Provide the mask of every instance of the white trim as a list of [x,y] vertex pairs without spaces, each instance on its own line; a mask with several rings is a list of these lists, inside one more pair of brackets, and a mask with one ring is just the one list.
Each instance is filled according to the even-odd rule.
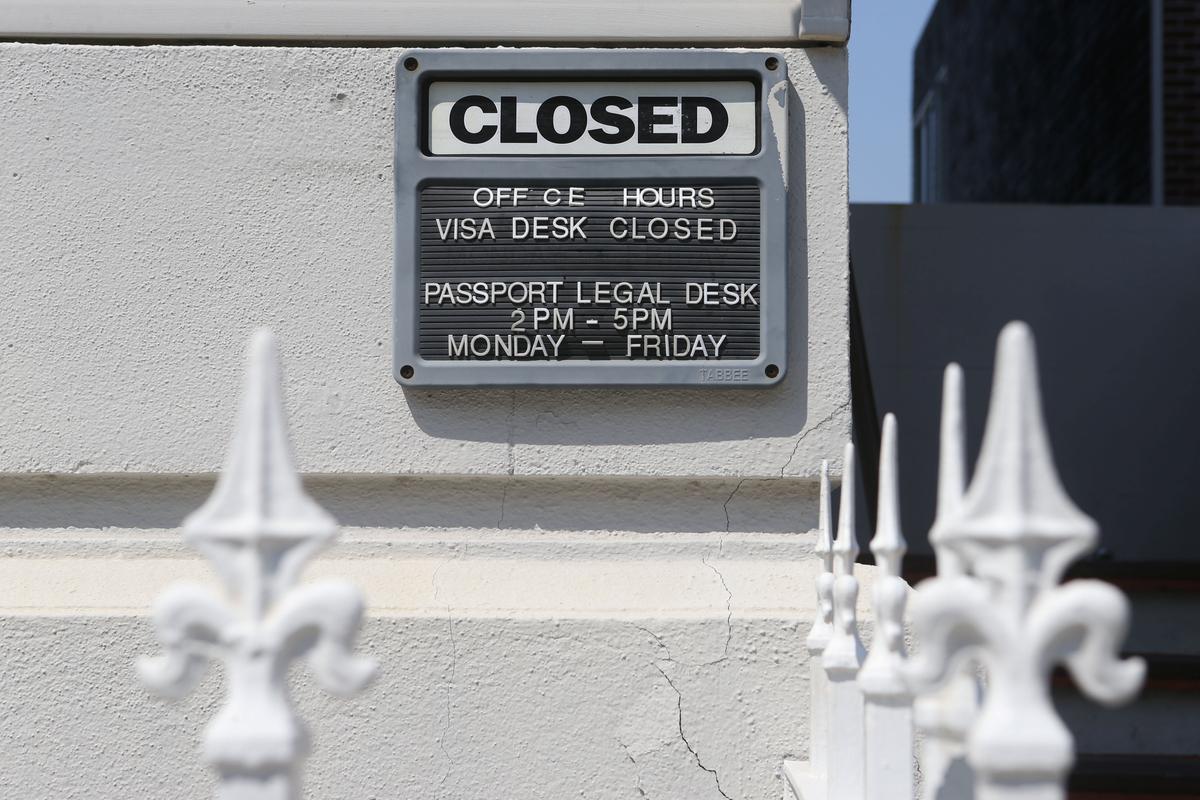
[[[811,590],[819,564],[813,560],[744,560],[670,559],[577,561],[495,558],[400,559],[322,557],[304,570],[307,581],[336,578],[348,580],[364,592],[370,617],[443,617],[451,608],[455,617],[487,618],[578,619],[796,619],[809,617],[815,609]],[[0,558],[0,614],[6,617],[137,616],[147,614],[155,598],[175,581],[194,581],[220,591],[220,585],[208,565],[199,558]],[[873,585],[874,568],[856,564],[855,574],[869,586]]]
[[849,27],[849,0],[805,0],[770,0],[486,0],[258,0],[250,4],[243,0],[5,0],[0,11],[0,37],[265,40],[440,42],[699,42],[778,43],[797,40],[844,43]]
[[851,21],[850,0],[804,0],[798,31],[799,37],[805,41],[821,41],[839,44],[848,42]]

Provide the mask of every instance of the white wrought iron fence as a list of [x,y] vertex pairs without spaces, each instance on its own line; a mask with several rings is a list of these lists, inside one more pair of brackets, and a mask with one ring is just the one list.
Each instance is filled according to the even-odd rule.
[[304,656],[318,682],[333,693],[350,694],[363,688],[377,669],[374,662],[351,653],[364,608],[357,588],[331,579],[297,588],[296,583],[304,564],[335,537],[338,524],[304,492],[292,458],[282,402],[278,358],[271,333],[259,330],[253,337],[240,413],[225,467],[210,499],[184,522],[185,539],[209,559],[227,589],[229,603],[200,585],[176,584],[157,599],[153,618],[165,655],[140,660],[138,667],[143,683],[162,694],[178,697],[191,689],[211,659],[220,659],[226,667],[227,699],[205,731],[204,758],[218,772],[217,800],[292,800],[300,796],[299,766],[307,752],[307,735],[291,706],[286,678],[291,661]]
[[[821,471],[816,615],[807,637],[812,698],[810,760],[783,765],[790,789],[800,800],[913,800],[916,762],[926,800],[1062,800],[1074,742],[1049,701],[1050,671],[1063,663],[1086,694],[1103,703],[1116,704],[1135,695],[1145,675],[1142,661],[1116,657],[1129,619],[1126,599],[1115,588],[1096,581],[1059,582],[1069,563],[1095,545],[1097,525],[1073,505],[1058,481],[1042,418],[1033,339],[1028,327],[1014,322],[1001,333],[986,432],[974,476],[967,485],[961,370],[953,363],[946,370],[943,394],[937,513],[931,534],[938,574],[912,591],[900,575],[906,545],[900,528],[896,419],[885,417],[880,458],[877,524],[870,546],[878,569],[871,600],[875,629],[869,653],[860,639],[856,609],[859,587],[853,568],[858,555],[853,480],[843,484],[836,538],[831,523],[831,491],[827,465]],[[282,405],[278,361],[270,333],[258,332],[252,342],[244,396],[227,463],[210,499],[184,523],[185,538],[211,561],[228,592],[228,603],[200,586],[176,585],[160,596],[153,617],[165,654],[138,664],[145,684],[167,696],[187,693],[211,659],[223,660],[229,677],[226,703],[207,727],[203,755],[218,773],[218,800],[293,800],[300,795],[299,768],[307,749],[304,728],[291,709],[286,677],[290,661],[305,656],[318,681],[334,693],[354,693],[371,680],[376,664],[351,653],[363,610],[356,588],[334,581],[296,587],[301,568],[336,534],[336,523],[304,493],[290,453]],[[843,474],[854,475],[855,450],[846,445]],[[913,659],[905,655],[906,622],[917,647]]]
[[[784,763],[790,788],[800,800],[911,800],[914,759],[923,780],[923,797],[941,800],[1061,800],[1074,756],[1073,739],[1051,703],[1049,691],[1051,669],[1062,663],[1086,695],[1105,704],[1123,703],[1139,691],[1146,670],[1142,660],[1117,657],[1130,615],[1126,598],[1112,586],[1091,579],[1058,584],[1069,564],[1095,546],[1098,526],[1072,503],[1059,482],[1043,422],[1033,335],[1023,323],[1010,323],[1000,335],[986,429],[974,476],[966,483],[961,370],[950,364],[945,375],[937,513],[930,537],[936,552],[938,574],[910,592],[899,576],[905,547],[898,521],[896,420],[889,415],[883,428],[877,527],[871,546],[880,573],[873,597],[874,642],[864,661],[855,626],[857,583],[850,569],[855,540],[853,481],[843,483],[839,529],[816,586],[822,604],[809,641],[813,693],[810,761]],[[828,475],[822,471],[821,553],[830,549]],[[904,646],[905,603],[916,653],[906,660]],[[847,444],[845,474],[853,475],[853,446]],[[919,753],[913,748],[916,730],[924,735]],[[976,664],[984,669],[985,681],[977,680]]]

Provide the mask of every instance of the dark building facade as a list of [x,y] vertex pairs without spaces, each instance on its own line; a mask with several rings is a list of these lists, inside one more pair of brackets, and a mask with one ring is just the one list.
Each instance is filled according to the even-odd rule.
[[1200,205],[1200,0],[1161,0],[1163,21],[1162,33],[1163,191],[1165,204]]
[[1200,204],[1200,0],[940,0],[928,21],[914,56],[914,199],[918,202],[991,202],[1093,204]]

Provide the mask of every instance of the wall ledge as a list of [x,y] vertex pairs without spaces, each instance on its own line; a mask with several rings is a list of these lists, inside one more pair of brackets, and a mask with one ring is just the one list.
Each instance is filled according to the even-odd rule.
[[314,0],[300,4],[280,0],[108,0],[9,0],[0,11],[0,39],[195,41],[199,40],[335,42],[611,44],[652,43],[791,45],[798,43],[844,44],[849,34],[849,0],[658,0],[650,4],[636,0],[394,0]]

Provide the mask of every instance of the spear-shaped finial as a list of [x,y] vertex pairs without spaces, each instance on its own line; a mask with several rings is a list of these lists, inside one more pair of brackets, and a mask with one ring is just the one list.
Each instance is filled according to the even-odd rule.
[[855,453],[853,445],[847,443],[844,453],[839,527],[833,546],[835,576],[832,582],[833,623],[830,638],[822,656],[829,696],[826,721],[829,743],[825,749],[826,785],[825,798],[862,798],[863,696],[855,681],[865,654],[857,629],[856,606],[859,585],[853,571],[858,550],[855,528]]
[[815,580],[817,606],[815,615],[806,640],[806,645],[810,658],[810,689],[811,693],[810,722],[813,734],[810,740],[810,763],[817,772],[823,774],[826,764],[827,742],[829,737],[828,720],[830,700],[827,677],[823,664],[823,654],[831,636],[834,613],[834,587],[831,512],[831,494],[828,461],[823,461],[821,466],[818,523],[818,538],[814,550],[820,558],[820,571]]
[[967,559],[977,573],[1002,580],[1014,574],[1008,565],[993,557],[998,551],[1017,552],[1036,557],[1038,585],[1054,586],[1069,563],[1093,547],[1098,535],[1097,524],[1071,501],[1062,486],[1054,464],[1043,419],[1033,335],[1026,323],[1015,322],[1007,324],[999,337],[991,403],[976,472],[958,510],[946,522],[944,541]]
[[227,587],[231,604],[201,586],[179,583],[167,589],[155,604],[155,620],[164,655],[139,661],[139,673],[149,688],[174,697],[189,691],[211,658],[225,662],[228,699],[206,728],[204,756],[219,773],[217,797],[223,800],[292,800],[298,796],[299,766],[307,751],[307,732],[293,711],[286,685],[290,661],[304,656],[318,682],[333,692],[348,694],[360,690],[375,672],[375,661],[353,655],[354,640],[364,611],[360,594],[351,584],[330,580],[296,587],[297,576],[305,561],[334,536],[337,523],[304,492],[290,452],[282,402],[278,362],[271,333],[259,330],[253,337],[242,405],[225,468],[210,499],[184,522],[185,537],[210,559]]
[[937,498],[935,519],[929,533],[929,540],[935,552],[938,575],[950,576],[963,573],[966,567],[960,554],[946,546],[946,524],[960,506],[966,490],[966,452],[964,386],[963,371],[957,363],[949,363],[944,371],[940,427]]
[[906,544],[901,533],[898,482],[897,424],[895,416],[889,413],[884,418],[880,455],[876,530],[870,544],[878,570],[872,595],[875,633],[870,650],[858,674],[858,684],[865,696],[865,797],[869,800],[911,800],[913,740],[912,719],[912,697],[904,679],[904,613],[909,587],[900,575]]
[[895,416],[889,412],[884,418],[880,456],[876,530],[869,547],[882,574],[899,577],[903,557],[908,548],[901,531],[899,503],[897,438],[897,425]]
[[821,462],[820,477],[820,488],[818,522],[818,538],[815,551],[821,558],[824,572],[833,572],[833,548],[831,510],[831,492],[827,459]]
[[853,573],[853,565],[859,553],[856,531],[856,495],[855,486],[856,464],[855,448],[853,443],[847,443],[844,450],[843,471],[837,535],[832,547],[834,566],[834,572],[839,575],[848,575]]
[[336,536],[337,522],[308,496],[301,484],[291,451],[281,389],[281,373],[274,335],[266,328],[255,330],[249,348],[243,395],[225,466],[209,499],[183,522],[184,538],[208,557],[245,614],[257,616],[294,583],[304,563]]
[[[975,795],[981,798],[1034,797],[1055,800],[1065,797],[1064,782],[1074,757],[1074,740],[1052,704],[1048,687],[1053,666],[1063,663],[1086,695],[1110,705],[1126,701],[1139,689],[1144,675],[1144,662],[1118,657],[1129,617],[1128,601],[1116,588],[1098,581],[1078,580],[1059,586],[1056,582],[1071,559],[1093,545],[1097,526],[1072,503],[1059,482],[1044,425],[1032,334],[1024,323],[1010,323],[1000,335],[990,408],[980,458],[962,504],[944,520],[944,543],[962,556],[971,572],[923,582],[914,595],[910,617],[914,636],[922,646],[905,671],[913,687],[924,693],[960,676],[964,657],[976,658],[987,667],[988,682],[979,715],[968,721],[967,760],[975,775]],[[934,784],[947,776],[934,774]]]

